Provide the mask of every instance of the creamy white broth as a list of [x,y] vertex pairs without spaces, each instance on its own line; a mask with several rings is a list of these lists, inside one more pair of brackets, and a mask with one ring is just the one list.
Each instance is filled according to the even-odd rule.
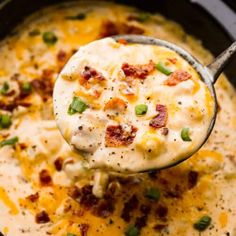
[[[89,225],[87,236],[118,236],[123,235],[129,226],[142,216],[141,206],[151,205],[151,209],[144,227],[139,230],[141,236],[185,235],[199,236],[199,231],[192,226],[205,214],[212,218],[211,224],[200,234],[204,236],[234,236],[236,231],[235,216],[236,174],[235,176],[236,132],[236,98],[234,90],[223,74],[216,85],[217,94],[220,107],[214,131],[208,141],[201,150],[185,162],[175,167],[155,173],[135,175],[126,179],[111,176],[108,181],[104,174],[85,171],[86,167],[81,164],[82,157],[73,153],[69,145],[63,139],[57,127],[53,115],[51,92],[44,89],[43,93],[34,87],[32,92],[24,101],[30,103],[28,107],[19,105],[12,111],[1,110],[2,113],[11,115],[12,125],[0,131],[1,141],[18,135],[19,142],[12,146],[5,146],[0,149],[0,204],[1,208],[0,221],[0,230],[5,236],[51,235],[66,236],[70,232],[77,236],[81,235],[81,225]],[[35,82],[35,78],[41,81],[52,81],[44,73],[54,72],[49,76],[54,82],[67,59],[81,46],[104,36],[107,30],[105,26],[112,22],[119,34],[124,33],[124,25],[130,29],[138,28],[138,32],[173,42],[184,48],[205,64],[211,63],[212,55],[202,47],[201,42],[186,34],[180,26],[158,15],[154,15],[144,22],[137,21],[140,12],[136,9],[105,3],[91,3],[87,1],[76,5],[49,8],[31,17],[19,28],[17,35],[9,37],[0,44],[0,88],[4,81],[8,81],[11,87],[15,86],[18,72],[20,81]],[[113,201],[114,205],[114,211],[108,211],[108,216],[95,215],[94,210],[102,203],[107,201],[105,197],[100,198],[93,208],[87,208],[77,200],[71,197],[71,188],[83,189],[87,185],[93,186],[97,192],[115,189]],[[138,206],[131,214],[130,222],[124,220],[122,214],[126,204],[135,195],[138,200]],[[149,186],[159,190],[161,194],[159,201],[154,201],[144,197]],[[43,33],[48,31],[53,32],[59,39],[54,45],[47,45],[42,38]],[[41,170],[47,170],[52,180],[52,184],[46,185],[39,180]],[[48,214],[50,221],[43,223],[36,223],[36,217],[43,209]],[[86,13],[85,20],[65,20],[69,16],[74,16],[79,13]],[[0,95],[0,100],[5,102],[9,105],[14,96],[9,97]],[[33,37],[29,34],[37,28],[40,33]],[[165,211],[164,217],[158,214],[161,208]],[[62,158],[62,165],[54,165]],[[100,189],[104,184],[106,189]],[[33,199],[31,194],[35,195]]]
[[[175,163],[194,152],[203,142],[209,128],[213,114],[214,102],[207,87],[201,80],[197,72],[182,58],[174,52],[164,47],[147,45],[124,45],[110,38],[93,42],[80,48],[67,63],[57,79],[54,90],[54,111],[59,128],[67,141],[85,157],[89,168],[100,168],[118,171],[135,172],[164,167]],[[122,69],[123,63],[128,63],[130,67],[134,66],[142,68],[142,65],[152,67],[150,72],[143,78],[137,78],[131,75],[126,75]],[[74,96],[87,104],[85,110],[70,115],[68,110]],[[122,138],[121,132],[115,139],[116,131],[110,134],[114,137],[107,137],[109,128],[124,130],[131,140],[126,143],[113,143]],[[97,81],[93,75],[87,80],[83,78],[83,74],[97,71],[104,81]],[[155,68],[160,61],[168,69],[172,71],[172,75],[167,75]],[[145,114],[135,114],[135,107],[141,104],[145,105]],[[181,133],[182,129],[189,129],[189,140],[183,140]],[[175,81],[174,73],[182,73],[188,77],[182,82],[180,76]],[[163,120],[158,121],[157,127],[151,123],[157,116],[163,116]],[[157,111],[157,106],[164,110]],[[99,92],[98,96],[95,91]]]

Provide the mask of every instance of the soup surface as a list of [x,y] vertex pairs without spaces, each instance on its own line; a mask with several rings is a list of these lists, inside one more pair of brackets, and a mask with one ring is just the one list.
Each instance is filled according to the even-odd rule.
[[201,45],[199,41],[186,34],[180,26],[158,15],[152,15],[127,7],[105,3],[86,2],[73,5],[58,6],[44,10],[31,17],[16,30],[15,34],[1,42],[0,49],[0,115],[0,208],[0,230],[3,235],[15,236],[28,235],[41,236],[50,235],[73,236],[112,235],[116,236],[125,235],[194,235],[210,235],[219,236],[236,235],[236,203],[235,199],[236,191],[236,100],[235,91],[223,75],[216,84],[219,103],[218,117],[213,133],[201,150],[185,162],[175,167],[157,172],[134,175],[126,177],[114,175],[107,176],[104,172],[87,171],[82,162],[83,158],[73,153],[62,137],[56,125],[52,107],[52,93],[55,80],[69,57],[83,45],[95,40],[115,34],[138,34],[149,35],[173,42],[189,51],[205,64],[211,62],[212,56]]
[[209,90],[193,67],[184,59],[175,52],[162,46],[129,44],[123,40],[116,42],[112,37],[95,41],[79,49],[66,65],[60,74],[55,85],[54,94],[54,111],[59,128],[67,141],[85,157],[89,168],[111,169],[117,171],[135,172],[153,169],[171,165],[192,154],[204,141],[211,123],[214,113],[214,102]]

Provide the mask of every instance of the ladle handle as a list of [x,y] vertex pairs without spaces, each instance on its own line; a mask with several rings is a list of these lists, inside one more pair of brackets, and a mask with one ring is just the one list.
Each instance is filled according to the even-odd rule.
[[215,83],[220,74],[223,70],[229,61],[236,52],[236,40],[233,44],[224,51],[211,63],[207,66],[212,76],[213,80],[212,82]]

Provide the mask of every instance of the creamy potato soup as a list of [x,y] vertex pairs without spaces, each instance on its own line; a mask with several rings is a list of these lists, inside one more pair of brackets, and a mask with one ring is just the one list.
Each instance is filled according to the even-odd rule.
[[129,44],[123,40],[117,42],[111,38],[106,38],[91,43],[81,48],[70,60],[60,74],[54,89],[54,106],[56,119],[64,138],[88,160],[88,167],[111,169],[118,171],[132,171],[136,172],[171,165],[190,155],[200,146],[205,139],[214,113],[214,102],[209,90],[193,67],[174,51],[161,46]]
[[[200,41],[186,34],[180,26],[158,15],[152,15],[129,7],[106,3],[88,1],[69,5],[57,6],[40,11],[28,19],[0,44],[0,180],[0,235],[9,236],[44,236],[48,235],[67,236],[137,236],[163,236],[167,235],[196,236],[236,236],[236,157],[236,94],[226,78],[222,75],[216,85],[219,105],[217,120],[212,135],[204,146],[188,160],[177,166],[164,170],[126,176],[109,175],[105,172],[88,170],[83,157],[73,152],[58,130],[53,112],[52,93],[55,81],[67,61],[80,47],[93,41],[116,34],[139,34],[152,36],[173,42],[187,50],[205,64],[212,60],[211,54],[202,46]],[[126,102],[136,128],[136,119],[147,124],[148,130],[151,119],[158,115],[157,104],[167,106],[168,116],[166,126],[170,132],[166,136],[161,133],[164,127],[152,130],[160,140],[171,137],[175,131],[181,145],[187,145],[191,143],[181,141],[181,128],[189,128],[189,138],[195,140],[193,127],[199,123],[198,119],[205,119],[207,113],[193,111],[195,123],[187,123],[188,118],[183,116],[185,126],[175,130],[170,124],[174,124],[169,118],[173,117],[176,108],[187,109],[186,99],[181,99],[182,107],[178,103],[171,105],[156,97],[156,101],[140,100],[140,96],[132,104],[124,94],[117,97]],[[185,95],[190,97],[189,92],[198,94],[202,88],[197,89],[197,77],[189,70],[192,77],[174,86],[166,88],[178,98],[178,93],[184,89]],[[153,59],[155,69],[152,73],[157,74],[161,81],[166,81],[170,77],[156,69],[156,64],[161,62],[174,73],[178,66],[178,60],[175,65],[170,61]],[[149,65],[149,61],[144,58],[137,61],[126,61],[130,66]],[[87,104],[82,116],[90,111],[92,104],[85,99],[85,93],[76,95]],[[103,106],[108,102],[106,113],[113,115],[111,107],[114,102],[104,98],[104,104],[99,103],[102,97],[98,99],[98,104]],[[134,106],[142,104],[149,106],[145,115],[143,105],[137,109],[139,115],[135,114]],[[136,139],[142,140],[143,133],[137,131],[134,141],[131,145],[136,145]],[[96,66],[96,73],[101,73],[107,80],[107,74]],[[152,83],[151,73],[143,82]],[[146,153],[145,145],[139,145],[140,151]],[[92,92],[93,86],[88,91],[82,88],[80,92]],[[134,79],[134,83],[141,83],[140,79]],[[69,117],[78,117],[78,112]],[[119,44],[124,50],[127,45]],[[140,85],[132,89],[144,88]],[[68,104],[73,103],[73,96]],[[146,134],[153,137],[153,132]],[[140,158],[135,154],[132,158]],[[113,139],[108,142],[113,145]],[[114,119],[121,118],[116,115]],[[100,83],[96,86],[100,89]]]

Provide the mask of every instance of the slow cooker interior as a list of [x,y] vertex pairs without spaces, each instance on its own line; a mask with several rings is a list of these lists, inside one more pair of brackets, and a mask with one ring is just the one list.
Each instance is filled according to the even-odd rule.
[[[193,35],[202,40],[204,46],[210,50],[215,55],[217,55],[230,45],[231,41],[232,41],[222,27],[206,12],[198,6],[190,3],[190,1],[184,0],[137,0],[115,0],[119,3],[135,6],[143,10],[153,12],[158,12],[171,19],[181,24],[188,33]],[[29,1],[25,0],[19,0],[5,1],[3,0],[0,5],[0,38],[4,38],[8,34],[13,32],[14,27],[26,16],[40,8],[51,4],[55,4],[59,2],[64,2],[61,0],[47,0],[35,1],[29,5]],[[235,58],[226,69],[226,73],[234,85],[236,86],[236,81],[233,79],[236,73],[236,58]]]

